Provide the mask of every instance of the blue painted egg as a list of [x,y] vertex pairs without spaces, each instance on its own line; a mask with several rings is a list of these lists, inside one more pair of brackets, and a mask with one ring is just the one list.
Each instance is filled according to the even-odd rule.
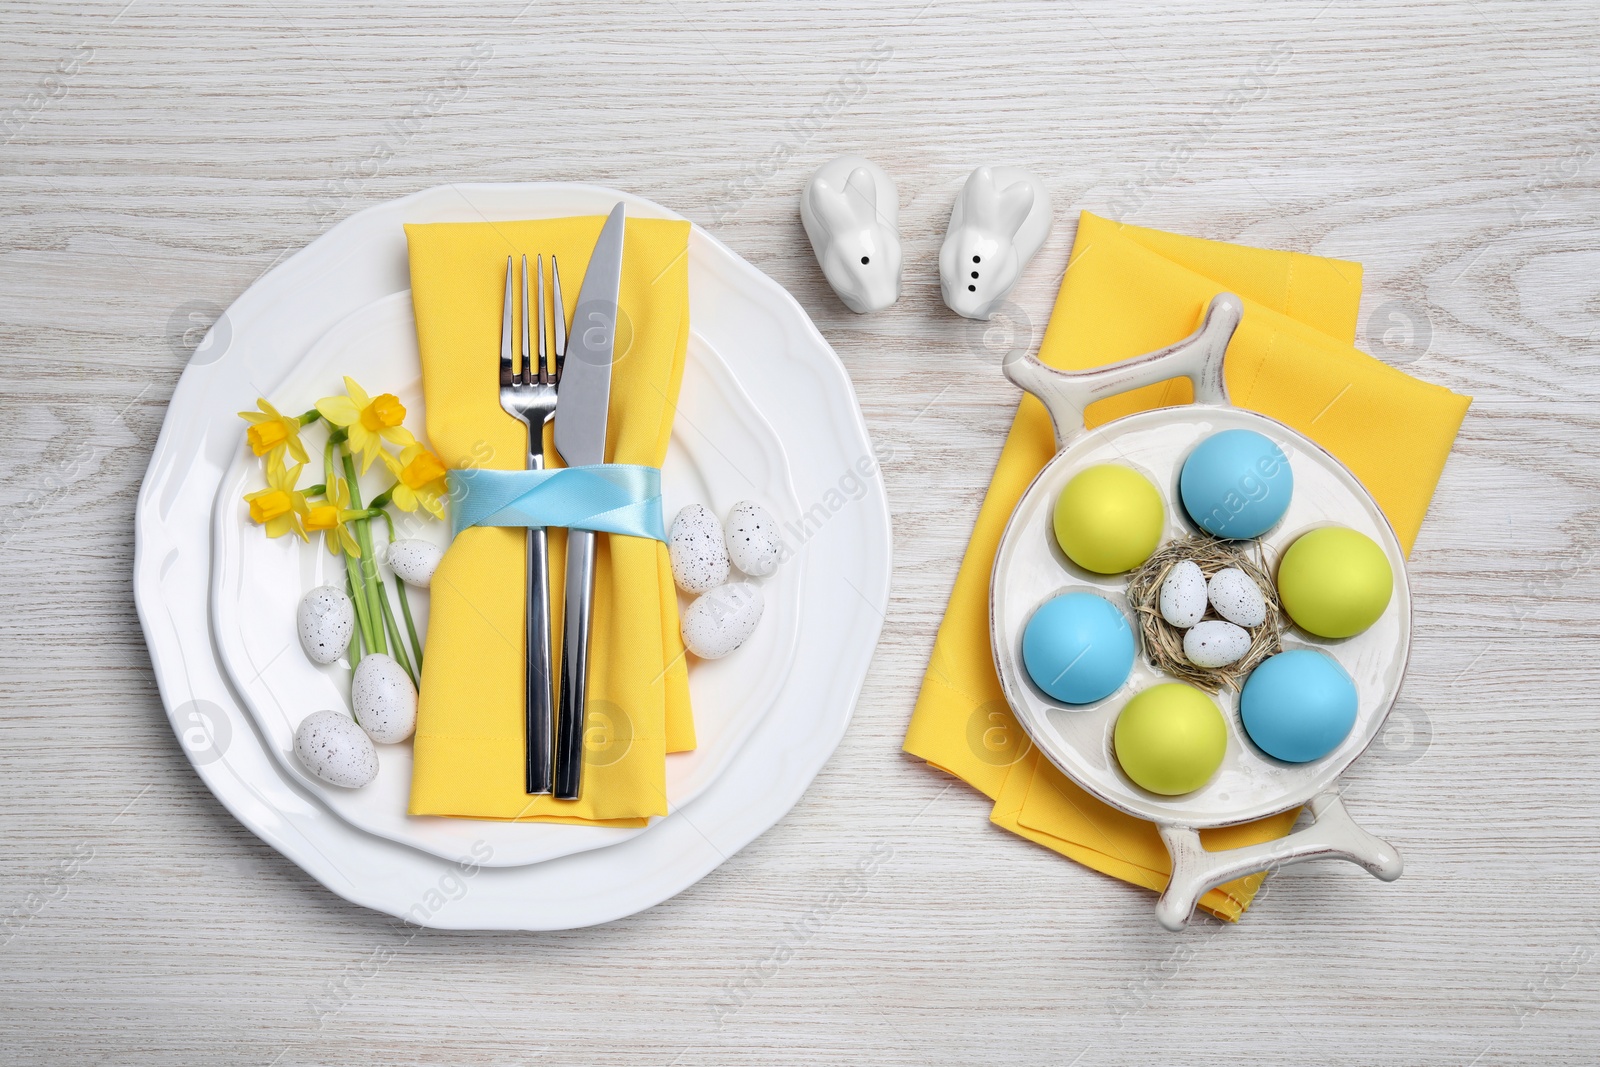
[[1303,649],[1283,652],[1264,660],[1248,677],[1240,698],[1241,720],[1251,740],[1266,753],[1286,762],[1302,763],[1319,759],[1339,747],[1351,730],[1357,717],[1358,699],[1354,681],[1333,658],[1319,651]]
[[1214,536],[1232,539],[1246,539],[1260,536],[1280,520],[1287,509],[1293,492],[1293,475],[1287,457],[1278,445],[1261,433],[1244,429],[1230,429],[1211,435],[1199,444],[1185,460],[1180,477],[1180,493],[1185,510],[1197,525]]
[[1136,651],[1133,635],[1123,612],[1101,596],[1086,592],[1071,592],[1056,596],[1038,608],[1024,629],[1022,649],[1025,668],[1035,684],[1049,696],[1070,704],[1084,704],[1099,700],[1116,691],[1128,678]]

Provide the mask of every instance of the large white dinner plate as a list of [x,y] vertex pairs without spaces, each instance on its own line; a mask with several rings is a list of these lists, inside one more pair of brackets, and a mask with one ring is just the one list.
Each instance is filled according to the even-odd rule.
[[[325,784],[307,772],[293,754],[293,733],[303,717],[329,707],[347,711],[351,671],[347,661],[320,667],[300,653],[294,618],[302,592],[320,584],[343,585],[343,566],[316,541],[266,538],[249,517],[242,496],[263,486],[260,464],[241,440],[233,463],[220,483],[213,523],[212,625],[222,665],[284,771],[353,825],[449,859],[471,859],[474,847],[487,842],[494,854],[486,865],[507,866],[536,862],[617,843],[644,830],[413,816],[407,814],[412,767],[411,742],[379,747],[380,770],[376,780],[358,791]],[[739,500],[758,500],[781,522],[798,525],[801,518],[782,445],[721,358],[701,335],[692,332],[662,482],[666,516],[688,502],[702,502],[721,515]],[[766,607],[759,627],[739,652],[717,661],[692,659],[688,667],[698,747],[667,759],[668,804],[688,804],[715,778],[772,704],[789,675],[798,638],[802,560],[794,560],[760,583]],[[306,411],[319,397],[338,392],[347,373],[371,392],[396,392],[408,410],[408,426],[426,426],[419,356],[409,291],[378,300],[344,318],[318,342],[269,399],[282,411]],[[448,543],[447,525],[400,514],[400,534]],[[377,464],[362,482],[364,500],[383,490],[390,481]],[[427,633],[427,595],[411,593],[420,634]]]
[[493,868],[495,846],[476,839],[467,865],[354,828],[282,768],[226,678],[213,648],[207,617],[212,503],[239,444],[237,412],[273,391],[324,334],[351,313],[408,287],[402,224],[414,221],[477,221],[603,213],[621,199],[633,215],[677,217],[648,201],[599,187],[559,184],[444,186],[370,209],[344,222],[250,287],[207,338],[179,383],[140,494],[136,518],[135,596],[157,680],[173,727],[206,784],[242,823],[330,889],[349,900],[423,925],[468,929],[562,929],[608,921],[654,905],[698,880],[788,812],[834,749],[851,717],[881,627],[889,585],[890,537],[887,503],[861,415],[844,368],[797,304],[776,284],[698,228],[690,238],[691,317],[696,331],[718,353],[785,448],[803,520],[785,533],[801,564],[812,554],[829,566],[804,566],[799,589],[801,628],[788,681],[725,768],[700,795],[649,829],[616,845],[531,865]]

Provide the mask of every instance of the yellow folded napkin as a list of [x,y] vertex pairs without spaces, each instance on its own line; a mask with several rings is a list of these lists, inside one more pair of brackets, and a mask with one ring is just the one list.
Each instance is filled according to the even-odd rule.
[[[420,693],[410,811],[417,814],[638,826],[666,812],[665,753],[694,748],[694,733],[675,593],[666,548],[654,540],[605,534],[598,537],[584,781],[579,801],[565,802],[524,793],[525,533],[513,528],[473,527],[455,538],[432,580],[429,628]],[[526,429],[501,409],[498,393],[499,342],[506,256],[557,256],[569,322],[603,217],[587,217],[519,222],[407,225],[410,269],[431,444],[451,468],[524,469]],[[614,372],[607,435],[607,462],[659,466],[665,457],[683,368],[689,327],[687,280],[688,222],[629,218],[626,225]],[[559,664],[566,539],[565,530],[549,530],[554,661]],[[544,451],[551,468],[563,465],[547,431]]]
[[[1194,332],[1211,297],[1228,290],[1244,299],[1245,316],[1228,349],[1225,373],[1232,403],[1276,418],[1316,441],[1345,463],[1374,495],[1409,552],[1470,399],[1398,372],[1354,348],[1362,269],[1356,263],[1191,238],[1114,223],[1083,212],[1058,299],[1039,351],[1041,361],[1063,369],[1083,369],[1132,357],[1167,346]],[[1153,824],[1120,813],[1079,789],[1031,746],[1005,704],[992,661],[987,613],[990,573],[1004,526],[1030,481],[1055,454],[1053,431],[1042,403],[1025,395],[1004,447],[942,622],[904,744],[905,750],[964,780],[995,800],[991,821],[1107,874],[1160,891],[1170,877],[1170,862]],[[1094,403],[1085,412],[1089,427],[1146,408],[1190,402],[1189,380],[1176,379]],[[1212,849],[1230,848],[1285,835],[1298,813],[1290,811],[1258,822],[1204,832],[1201,838]],[[1256,874],[1210,891],[1200,904],[1231,921],[1245,910],[1264,876]]]

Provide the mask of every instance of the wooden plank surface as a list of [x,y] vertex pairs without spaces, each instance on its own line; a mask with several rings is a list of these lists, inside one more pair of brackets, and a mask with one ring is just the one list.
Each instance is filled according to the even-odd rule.
[[[1600,515],[1600,27],[1589,2],[1189,4],[645,2],[390,4],[4,0],[0,84],[0,970],[0,1060],[8,1064],[645,1064],[1594,1063],[1600,1043],[1598,662]],[[699,885],[652,911],[596,929],[549,935],[418,934],[335,898],[233,820],[193,773],[161,710],[131,601],[132,504],[170,394],[200,328],[274,263],[359,208],[444,181],[594,180],[635,191],[693,217],[795,294],[847,364],[885,463],[896,534],[892,608],[857,715],[840,749],[794,812]],[[938,301],[935,254],[966,171],[985,161],[1032,168],[1053,190],[1058,225],[1013,298],[1038,336],[1082,208],[1186,233],[1350,258],[1366,264],[1362,341],[1382,357],[1476,398],[1411,561],[1418,622],[1400,732],[1347,776],[1351,810],[1406,854],[1406,877],[1387,887],[1344,865],[1288,870],[1238,928],[1202,923],[1178,939],[1155,927],[1150,898],[990,826],[987,801],[897,751],[936,626],[1017,395],[995,370],[1008,339],[953,318]],[[907,268],[904,297],[887,313],[855,317],[826,289],[800,228],[794,198],[810,169],[845,150],[871,155],[899,181]],[[863,894],[799,942],[788,932],[875,842],[893,848]],[[346,991],[336,1014],[314,1008],[331,987]]]

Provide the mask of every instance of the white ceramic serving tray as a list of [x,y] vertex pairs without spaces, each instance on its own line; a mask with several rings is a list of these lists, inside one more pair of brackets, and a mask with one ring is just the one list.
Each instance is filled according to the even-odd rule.
[[[1053,417],[1061,450],[1028,488],[1009,521],[996,558],[991,585],[991,637],[1002,688],[1021,724],[1048,759],[1085,790],[1125,812],[1158,823],[1174,855],[1174,879],[1157,912],[1164,924],[1182,926],[1201,892],[1250,871],[1330,854],[1329,839],[1345,814],[1328,787],[1375,739],[1399,691],[1410,647],[1411,603],[1403,553],[1390,525],[1372,497],[1344,465],[1312,441],[1274,419],[1228,405],[1221,362],[1242,310],[1238,299],[1226,294],[1215,300],[1200,331],[1171,349],[1090,371],[1069,374],[1048,368],[1031,356],[1007,366],[1008,377],[1043,400]],[[1203,787],[1178,797],[1160,796],[1138,787],[1120,770],[1111,741],[1117,715],[1135,693],[1171,679],[1138,655],[1129,678],[1118,691],[1090,705],[1069,705],[1046,696],[1028,677],[1020,659],[1023,628],[1037,607],[1059,593],[1078,589],[1100,594],[1121,607],[1138,633],[1125,593],[1126,575],[1095,575],[1075,566],[1060,549],[1052,530],[1053,505],[1070,478],[1090,466],[1114,462],[1142,471],[1164,494],[1167,518],[1163,541],[1194,533],[1178,494],[1179,473],[1190,450],[1215,431],[1247,428],[1268,436],[1285,452],[1294,475],[1293,499],[1283,519],[1261,538],[1270,568],[1296,538],[1318,526],[1341,525],[1357,530],[1382,546],[1394,575],[1394,592],[1384,613],[1368,631],[1334,642],[1291,629],[1284,635],[1284,649],[1310,647],[1332,655],[1354,680],[1360,700],[1351,734],[1330,754],[1310,763],[1292,764],[1269,757],[1251,743],[1239,719],[1237,695],[1225,690],[1216,697],[1229,731],[1222,767]],[[1315,801],[1323,823],[1254,852],[1203,853],[1194,830],[1255,820]],[[1196,404],[1138,412],[1086,432],[1081,413],[1091,401],[1181,375],[1194,379]],[[1342,850],[1382,876],[1398,877],[1399,859],[1388,846],[1357,830],[1336,842]]]
[[135,598],[167,716],[198,774],[234,817],[332,891],[355,903],[425,926],[456,929],[560,930],[609,921],[657,904],[696,882],[781,818],[795,803],[842,738],[864,680],[887,607],[890,560],[889,508],[849,376],[801,308],[781,287],[697,227],[690,237],[690,308],[694,328],[718,353],[785,449],[795,492],[809,518],[801,530],[786,532],[798,555],[828,563],[806,568],[801,582],[800,635],[789,680],[726,767],[699,796],[644,832],[614,845],[536,864],[493,868],[493,845],[478,842],[467,865],[353,827],[282,768],[222,671],[208,622],[213,502],[239,445],[239,411],[274,391],[319,339],[348,315],[409,287],[403,227],[406,222],[507,220],[603,213],[621,199],[633,216],[678,217],[643,198],[596,186],[561,183],[442,186],[368,209],[346,220],[249,287],[205,338],[178,385],[142,488],[136,513]]
[[[493,846],[493,867],[532,863],[610,845],[644,830],[408,816],[412,743],[379,746],[380,772],[372,783],[358,791],[329,785],[309,774],[293,754],[293,733],[303,717],[325,708],[348,711],[351,669],[347,661],[319,667],[300,652],[294,617],[303,592],[321,584],[343,585],[343,566],[315,540],[269,539],[250,520],[241,496],[263,486],[260,463],[241,441],[218,492],[213,522],[212,624],[220,660],[283,769],[352,825],[449,859],[464,860],[481,841]],[[799,523],[800,513],[782,444],[709,343],[693,333],[662,481],[666,520],[685,504],[699,501],[723,516],[739,499],[760,501],[782,523]],[[787,682],[799,633],[803,559],[793,559],[761,584],[766,607],[761,622],[745,647],[719,661],[691,660],[689,674],[698,748],[667,757],[667,801],[675,806],[694,800],[726,765]],[[346,317],[320,340],[269,399],[282,411],[304,412],[320,397],[339,392],[346,373],[372,392],[396,392],[408,410],[407,424],[420,432],[426,421],[419,359],[409,291],[383,298]],[[447,545],[448,525],[398,514],[403,536],[421,536]],[[376,463],[363,481],[363,500],[383,490],[391,479]],[[428,595],[411,591],[419,632],[426,637]],[[321,478],[316,466],[301,477],[305,485]]]

